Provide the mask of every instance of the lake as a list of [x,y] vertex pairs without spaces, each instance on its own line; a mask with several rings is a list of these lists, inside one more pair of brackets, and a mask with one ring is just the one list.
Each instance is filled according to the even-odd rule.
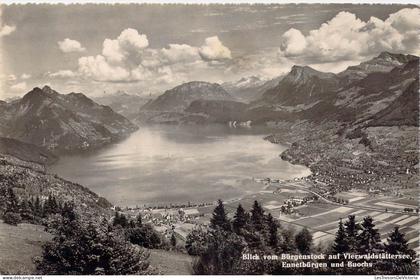
[[48,169],[51,173],[55,173],[68,180],[82,184],[117,205],[124,206],[165,205],[192,202],[192,203],[211,202],[219,198],[226,200],[240,197],[246,194],[258,192],[264,187],[261,183],[255,183],[252,178],[269,178],[288,179],[309,175],[310,171],[306,167],[294,165],[282,160],[279,156],[287,147],[270,143],[262,138],[270,133],[263,129],[236,129],[223,126],[192,127],[170,126],[151,126],[141,128],[126,139],[96,151],[77,155],[62,156],[59,161]]

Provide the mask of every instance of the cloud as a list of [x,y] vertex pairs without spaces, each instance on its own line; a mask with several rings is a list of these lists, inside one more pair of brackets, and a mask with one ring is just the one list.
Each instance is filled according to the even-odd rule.
[[23,73],[20,77],[20,78],[24,80],[29,79],[32,77],[30,74]]
[[382,51],[388,51],[402,53],[420,54],[420,10],[419,8],[406,8],[392,14],[384,21],[375,17],[371,17],[366,23],[353,14],[345,11],[339,13],[329,21],[321,25],[318,29],[312,30],[305,36],[301,31],[294,29],[290,29],[282,35],[282,42],[280,46],[281,55],[290,58],[303,61],[308,64],[313,63],[324,63],[347,60],[350,61],[359,60],[359,61],[377,54]]
[[78,59],[79,71],[88,77],[91,77],[96,80],[101,81],[125,81],[129,80],[130,72],[124,68],[120,66],[114,66],[109,64],[105,57],[101,55],[94,56],[82,57]]
[[0,7],[0,38],[6,36],[10,35],[12,33],[16,30],[16,27],[14,26],[3,24],[2,17],[2,10]]
[[10,90],[14,92],[21,92],[26,90],[27,86],[26,82],[22,82],[15,84],[11,86],[10,85]]
[[72,78],[77,76],[77,73],[74,72],[70,70],[60,70],[58,71],[53,73],[49,73],[49,75],[48,76],[52,78]]
[[231,57],[231,51],[225,46],[222,43],[217,36],[212,36],[214,37],[210,37],[205,40],[205,44],[201,47],[200,46],[199,52],[200,56],[205,60],[209,61],[214,60],[221,60],[230,59]]
[[12,33],[16,30],[15,26],[3,25],[1,26],[0,27],[0,38],[11,34]]
[[164,57],[165,58],[171,63],[188,62],[192,62],[200,59],[200,57],[198,49],[189,45],[185,44],[169,44],[168,48],[165,48],[161,50],[162,53]]
[[129,28],[122,31],[118,38],[113,40],[111,39],[104,39],[103,46],[102,55],[107,58],[108,61],[117,62],[121,62],[125,59],[134,62],[138,62],[141,57],[141,51],[148,47],[149,43],[146,35],[142,34],[139,34],[137,30]]
[[214,68],[219,67],[216,62],[221,62],[231,58],[230,50],[224,46],[217,36],[207,38],[201,47],[197,47],[186,44],[169,44],[166,48],[156,49],[150,47],[147,36],[130,27],[121,32],[119,36],[114,39],[106,38],[103,42],[101,54],[94,56],[88,56],[79,58],[78,63],[78,71],[80,75],[97,81],[110,82],[124,82],[129,83],[140,82],[145,82],[151,84],[157,83],[164,84],[172,83],[179,79],[183,79],[187,77],[190,72],[192,77],[195,71],[200,71],[204,68]]
[[83,52],[87,49],[83,48],[80,42],[67,38],[62,41],[57,42],[59,47],[61,51],[65,53],[78,52]]

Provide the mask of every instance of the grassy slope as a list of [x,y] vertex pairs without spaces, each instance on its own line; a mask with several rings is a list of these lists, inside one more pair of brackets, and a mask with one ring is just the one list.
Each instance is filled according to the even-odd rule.
[[169,275],[188,275],[192,274],[192,261],[193,261],[192,257],[187,254],[178,252],[154,249],[150,251],[150,265],[158,269],[158,274]]
[[42,226],[27,224],[21,224],[17,226],[12,226],[4,223],[0,219],[0,274],[35,274],[35,266],[33,262],[33,258],[41,255],[41,245],[45,242],[51,239],[51,235],[45,232]]

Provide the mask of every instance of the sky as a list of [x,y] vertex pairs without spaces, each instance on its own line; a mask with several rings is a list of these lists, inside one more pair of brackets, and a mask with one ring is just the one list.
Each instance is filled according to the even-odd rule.
[[265,5],[220,5],[98,4],[72,5],[52,4],[0,5],[0,100],[21,96],[37,86],[49,85],[61,93],[82,92],[90,96],[110,94],[118,90],[140,95],[158,94],[184,82],[196,80],[222,83],[253,75],[267,80],[287,73],[293,65],[308,65],[318,70],[336,73],[378,55],[382,51],[420,55],[420,9],[412,5],[311,4]]

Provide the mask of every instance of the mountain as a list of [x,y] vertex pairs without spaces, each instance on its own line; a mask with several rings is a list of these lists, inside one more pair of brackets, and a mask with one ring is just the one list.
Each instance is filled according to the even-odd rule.
[[194,100],[233,100],[232,96],[223,89],[220,84],[197,81],[185,83],[172,89],[168,90],[157,98],[149,102],[142,107],[142,110],[149,111],[183,112]]
[[129,119],[132,119],[137,116],[141,107],[151,100],[148,98],[136,95],[131,95],[126,93],[122,91],[115,92],[115,93],[94,98],[95,102],[111,107],[114,111],[120,114]]
[[246,121],[241,118],[245,115],[244,114],[248,107],[249,106],[245,103],[235,101],[225,100],[194,100],[190,105],[185,111],[189,113],[199,114],[202,119],[200,120],[207,122],[226,123],[230,121]]
[[264,104],[273,104],[287,106],[296,106],[300,104],[307,105],[331,98],[331,97],[337,89],[339,84],[339,79],[334,73],[324,73],[307,66],[293,66],[290,72],[274,87],[265,91],[261,98],[257,103]]
[[353,123],[358,126],[365,126],[383,124],[393,125],[418,124],[415,120],[418,113],[416,106],[418,105],[417,98],[413,92],[418,92],[418,77],[419,61],[417,56],[385,53],[381,53],[380,55],[359,65],[356,79],[353,71],[357,67],[352,67],[336,75],[331,73],[323,73],[306,66],[294,66],[288,74],[281,80],[277,86],[266,91],[260,99],[252,103],[245,113],[247,118],[256,123],[264,123],[270,121],[285,120],[289,121],[296,120],[308,120],[312,122],[335,121]]
[[[368,123],[372,119],[376,119],[375,115],[386,109],[387,107],[392,106],[402,105],[407,98],[412,98],[411,102],[415,102],[415,94],[408,94],[412,91],[418,90],[418,75],[419,59],[413,59],[402,65],[395,67],[390,72],[375,72],[367,74],[365,78],[355,81],[348,86],[337,92],[334,102],[335,111],[340,115],[343,120],[352,121],[359,123]],[[403,100],[392,105],[399,98]],[[406,108],[400,108],[402,111]],[[396,110],[388,110],[390,112]],[[409,92],[404,94],[407,90]]]
[[0,120],[1,136],[12,138],[46,148],[50,150],[67,151],[85,149],[96,147],[112,142],[125,136],[138,128],[124,117],[117,113],[107,106],[99,105],[81,93],[60,94],[47,86],[41,89],[37,87],[30,91],[20,99],[8,104],[1,110]]
[[265,91],[276,86],[283,77],[281,76],[275,78],[270,80],[265,79],[255,76],[251,76],[249,77],[245,77],[240,79],[236,81],[223,83],[222,87],[236,99],[239,101],[245,102],[247,103],[259,99]]
[[388,52],[382,52],[376,57],[370,60],[363,62],[358,65],[349,67],[344,71],[338,74],[341,80],[342,84],[348,84],[353,82],[365,78],[369,74],[377,72],[387,72],[391,71],[394,67],[402,66],[412,60],[416,60],[416,56],[410,55],[399,54],[395,54]]
[[419,127],[419,81],[418,78],[415,82],[411,83],[409,87],[399,96],[386,108],[374,115],[371,122],[370,121],[369,126],[389,126],[398,125],[415,126]]

